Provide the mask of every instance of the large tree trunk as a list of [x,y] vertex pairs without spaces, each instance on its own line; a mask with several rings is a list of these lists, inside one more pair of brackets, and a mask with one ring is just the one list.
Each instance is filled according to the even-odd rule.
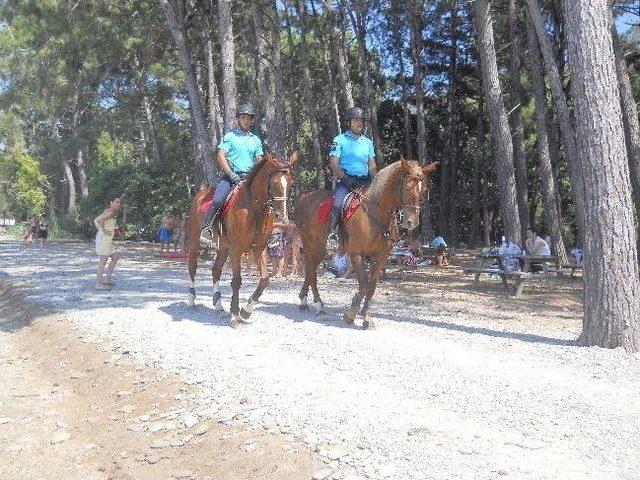
[[611,33],[611,18],[607,0],[563,0],[566,23],[569,61],[572,72],[571,92],[575,103],[576,143],[585,181],[589,186],[589,195],[584,196],[586,215],[584,253],[584,316],[581,340],[587,345],[596,345],[607,348],[623,347],[632,353],[640,349],[640,278],[632,207],[631,188],[615,62]]
[[423,25],[423,9],[424,5],[423,0],[411,0],[409,8],[410,22],[410,41],[414,75],[416,107],[417,142],[418,150],[418,159],[421,164],[426,164],[428,161],[428,154],[426,146],[426,127],[424,117],[424,99],[423,76],[423,61],[422,63],[423,49],[422,31]]
[[572,184],[572,190],[576,211],[579,243],[583,244],[583,234],[585,222],[584,198],[585,194],[579,159],[575,143],[575,136],[572,126],[571,118],[561,78],[551,44],[547,35],[544,19],[537,0],[525,0],[529,8],[530,18],[535,29],[544,62],[546,72],[549,77],[552,94],[556,109],[557,117],[566,156],[567,156]]
[[223,83],[222,87],[224,102],[224,121],[225,131],[231,130],[235,123],[237,104],[237,93],[235,67],[235,50],[233,34],[233,24],[231,12],[232,0],[218,0],[218,14],[220,38]]
[[524,132],[521,112],[522,100],[520,46],[520,41],[516,0],[509,0],[509,11],[510,67],[510,112],[511,127],[513,134],[512,139],[513,143],[518,205],[523,238],[526,236],[526,229],[529,225],[529,205],[526,157],[524,147]]
[[158,165],[162,165],[164,161],[163,150],[161,142],[156,127],[155,120],[151,106],[146,85],[144,71],[137,54],[134,54],[133,65],[137,86],[140,92],[141,98],[141,106],[145,119],[149,133],[149,136],[151,141],[154,158]]
[[[279,156],[282,157],[285,152],[275,152],[271,136],[271,127],[275,120],[275,97],[272,85],[272,76],[271,60],[269,56],[270,51],[267,31],[263,28],[263,5],[257,1],[252,3],[254,29],[256,38],[256,43],[257,65],[256,64],[257,78],[258,96],[262,103],[260,107],[264,115],[264,122],[266,126],[267,143],[270,149]],[[265,7],[270,8],[269,3]]]
[[340,19],[338,14],[332,4],[332,0],[321,0],[327,14],[330,23],[329,36],[331,51],[336,68],[338,88],[343,98],[343,109],[354,106],[353,93],[353,89],[349,74],[346,51],[345,51],[342,31],[340,27]]
[[271,147],[276,154],[284,157],[287,152],[287,134],[286,119],[285,92],[281,66],[282,62],[281,55],[281,25],[275,1],[269,3],[266,11],[272,38],[271,59],[273,75],[274,99],[275,106],[274,119],[272,123],[269,127],[271,140]]
[[208,18],[206,19],[207,28],[207,40],[205,46],[205,52],[207,64],[207,95],[209,118],[209,129],[211,138],[212,148],[215,151],[224,133],[224,123],[220,101],[220,97],[215,74],[212,34],[212,27]]
[[74,178],[72,170],[68,162],[64,162],[63,166],[65,178],[67,186],[68,196],[67,209],[67,213],[71,213],[75,210],[77,198],[76,187]]
[[307,37],[304,33],[308,31],[308,14],[306,5],[304,1],[296,0],[295,6],[297,14],[301,21],[301,26],[303,34],[301,36],[301,52],[303,67],[303,84],[306,112],[310,125],[313,157],[316,165],[316,182],[319,189],[324,189],[324,165],[319,138],[319,131],[315,108],[315,99],[312,90],[312,81],[310,71],[309,48]]
[[516,244],[522,244],[520,220],[516,195],[516,185],[513,158],[513,148],[507,116],[502,98],[500,87],[489,2],[485,0],[476,0],[472,5],[471,10],[476,32],[478,53],[481,70],[484,95],[488,105],[492,136],[496,161],[497,180],[500,198],[503,224],[505,236]]
[[373,86],[369,69],[369,55],[366,43],[366,27],[367,5],[365,0],[354,0],[355,8],[349,9],[352,25],[357,37],[357,47],[363,80],[366,108],[368,112],[368,130],[371,131],[375,148],[376,159],[379,165],[383,163],[382,146],[377,114],[377,101],[373,90]]
[[[429,159],[426,144],[426,128],[424,116],[423,61],[422,62],[423,48],[423,41],[422,37],[424,0],[411,0],[409,4],[410,25],[410,47],[413,64],[415,90],[416,112],[417,138],[418,161],[422,164],[428,163]],[[433,233],[433,227],[431,221],[431,204],[428,198],[426,202],[423,206],[421,217],[421,225],[422,235],[425,240],[431,237]]]
[[446,145],[442,163],[440,167],[440,212],[439,216],[440,234],[455,245],[457,240],[457,216],[456,199],[457,177],[456,171],[457,141],[457,86],[458,81],[457,68],[457,40],[458,0],[450,0],[451,19],[450,38],[451,43],[449,55],[449,88],[446,115],[446,128],[447,134]]
[[76,155],[76,164],[78,171],[78,177],[80,188],[80,194],[81,198],[87,198],[89,194],[89,189],[87,177],[87,168],[82,147],[78,149]]
[[531,60],[532,83],[535,100],[536,130],[537,136],[537,151],[539,162],[540,179],[542,186],[541,190],[545,212],[546,223],[552,242],[553,250],[563,264],[567,262],[567,256],[561,230],[561,219],[556,202],[557,194],[555,180],[549,152],[548,133],[548,113],[543,71],[541,66],[542,61],[536,35],[532,25],[528,25],[528,40],[529,56]]
[[482,93],[480,93],[477,121],[477,142],[479,147],[474,156],[472,186],[472,199],[471,204],[472,214],[471,219],[469,240],[468,241],[469,247],[473,248],[479,243],[481,235],[481,190],[482,192],[481,167],[484,162],[484,115],[483,111],[484,107],[483,102]]
[[330,116],[331,122],[331,135],[335,136],[341,132],[340,119],[340,108],[338,102],[336,81],[331,66],[331,62],[328,50],[327,52],[328,45],[323,32],[316,9],[316,5],[314,0],[310,0],[314,22],[314,28],[321,46],[321,54],[325,73],[329,82],[331,114]]
[[194,69],[192,64],[184,30],[184,19],[181,11],[177,11],[174,4],[168,0],[160,0],[166,15],[168,25],[177,47],[180,62],[184,71],[194,129],[196,149],[196,163],[198,158],[202,154],[202,165],[208,184],[214,184],[216,179],[216,168],[211,147],[211,141],[207,127],[206,120],[199,93]]
[[640,215],[640,126],[638,118],[638,113],[624,55],[614,26],[612,34],[613,36],[616,59],[617,76],[619,86],[624,125],[628,158],[636,212]]

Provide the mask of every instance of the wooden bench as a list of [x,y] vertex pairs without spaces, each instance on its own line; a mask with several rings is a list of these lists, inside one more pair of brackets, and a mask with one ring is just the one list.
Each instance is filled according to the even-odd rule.
[[571,278],[576,278],[575,275],[576,271],[582,271],[582,266],[571,264],[562,264],[557,268],[549,268],[544,271],[551,273],[554,273],[559,276],[569,274]]
[[533,276],[531,273],[519,271],[511,271],[479,267],[467,267],[462,269],[464,274],[474,274],[474,285],[478,284],[481,274],[495,275],[499,275],[501,278],[503,286],[508,289],[507,279],[511,279],[515,280],[515,297],[520,297],[523,291],[525,281]]

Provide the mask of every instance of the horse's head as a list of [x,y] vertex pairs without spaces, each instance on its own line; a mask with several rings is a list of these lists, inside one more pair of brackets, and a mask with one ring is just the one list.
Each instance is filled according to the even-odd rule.
[[429,187],[429,174],[437,168],[438,162],[434,162],[424,166],[420,166],[418,162],[405,159],[401,156],[400,179],[400,194],[399,194],[401,226],[408,230],[413,230],[419,225],[420,219],[420,206],[423,198]]
[[296,151],[290,155],[289,159],[285,162],[278,161],[278,159],[270,154],[267,154],[266,159],[267,167],[269,171],[267,178],[267,200],[272,209],[276,221],[288,222],[288,197],[292,189],[294,183],[292,174],[291,174],[293,167],[298,159],[299,153]]

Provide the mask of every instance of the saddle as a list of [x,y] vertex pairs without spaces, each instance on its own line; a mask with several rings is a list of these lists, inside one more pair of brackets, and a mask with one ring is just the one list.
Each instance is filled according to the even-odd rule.
[[[340,217],[345,224],[353,215],[361,203],[361,194],[365,187],[363,186],[349,193],[345,198],[341,206],[341,213]],[[322,202],[318,211],[318,217],[320,221],[324,223],[328,222],[333,205],[336,198],[332,195]]]
[[[232,188],[225,199],[223,204],[215,218],[213,219],[212,224],[223,219],[234,206],[244,186],[244,180]],[[200,214],[204,215],[211,207],[213,203],[213,190],[206,198],[204,202],[200,206],[198,210]]]

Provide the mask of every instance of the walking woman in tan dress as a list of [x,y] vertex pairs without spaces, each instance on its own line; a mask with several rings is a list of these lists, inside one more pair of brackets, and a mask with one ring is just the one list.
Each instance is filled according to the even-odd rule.
[[[99,258],[96,281],[96,289],[101,290],[106,290],[115,285],[112,280],[112,273],[119,256],[113,244],[113,239],[116,223],[115,216],[116,212],[121,206],[121,199],[117,197],[110,201],[108,206],[103,213],[94,219],[94,224],[98,230],[95,240],[95,244],[96,252]],[[107,268],[106,266],[108,259],[111,259]],[[106,272],[106,279],[103,277]]]

